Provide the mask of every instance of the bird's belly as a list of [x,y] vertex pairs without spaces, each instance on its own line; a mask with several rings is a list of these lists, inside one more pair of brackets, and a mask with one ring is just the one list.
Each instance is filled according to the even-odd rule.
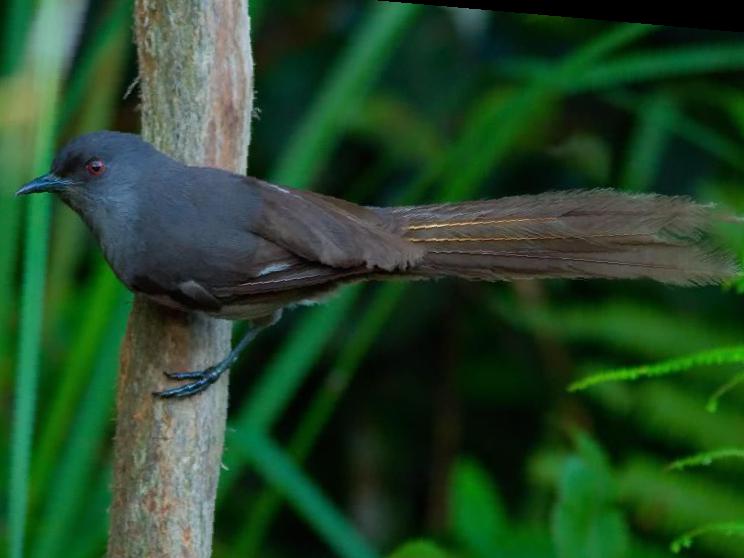
[[223,305],[217,312],[207,312],[210,316],[233,320],[252,320],[272,315],[278,310],[285,308],[290,308],[301,305],[312,305],[324,302],[338,292],[338,284],[329,284],[312,288],[298,289],[286,292],[247,296]]
[[138,292],[153,302],[162,306],[186,312],[193,311],[193,309],[188,307],[167,295],[168,294],[154,294]]
[[205,312],[210,316],[223,319],[234,320],[253,320],[270,316],[277,310],[283,306],[275,303],[243,303],[241,304],[234,304],[224,305],[219,311],[209,312]]
[[218,310],[213,311],[203,310],[198,310],[190,306],[185,305],[167,294],[143,294],[150,300],[162,306],[186,312],[195,312],[218,318],[232,320],[252,320],[272,315],[274,311],[278,310],[283,305],[271,302],[245,302],[224,305]]

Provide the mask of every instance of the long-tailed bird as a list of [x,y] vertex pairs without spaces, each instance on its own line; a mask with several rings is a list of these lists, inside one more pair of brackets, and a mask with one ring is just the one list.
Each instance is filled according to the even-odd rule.
[[489,281],[531,278],[645,278],[681,285],[717,283],[738,273],[731,257],[706,245],[703,236],[718,214],[714,208],[680,197],[623,194],[609,189],[557,192],[469,202],[401,207],[367,207],[318,193],[289,188],[214,168],[188,166],[163,154],[136,135],[101,130],[72,139],[56,156],[50,172],[22,186],[17,195],[52,191],[81,216],[97,239],[112,270],[129,289],[166,306],[222,318],[251,320],[253,326],[224,360],[203,371],[167,374],[170,378],[183,381],[183,385],[155,393],[162,397],[183,397],[199,393],[216,381],[260,330],[277,321],[285,307],[321,299],[343,284],[364,280],[448,278]]

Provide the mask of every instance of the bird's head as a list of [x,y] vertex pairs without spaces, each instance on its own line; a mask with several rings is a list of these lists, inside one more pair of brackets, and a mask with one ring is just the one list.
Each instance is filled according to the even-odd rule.
[[81,213],[89,208],[109,200],[120,198],[141,176],[143,165],[154,157],[168,159],[137,135],[110,131],[98,131],[76,137],[60,150],[53,162],[49,173],[36,178],[24,185],[15,194],[24,195],[43,192],[57,193],[65,202]]

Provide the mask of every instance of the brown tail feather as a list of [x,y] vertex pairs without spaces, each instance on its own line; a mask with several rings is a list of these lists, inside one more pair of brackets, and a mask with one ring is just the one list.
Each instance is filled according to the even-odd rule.
[[410,241],[426,248],[426,256],[411,272],[428,276],[454,276],[468,279],[493,280],[554,277],[577,278],[647,278],[680,285],[718,283],[737,274],[738,270],[731,257],[710,247],[703,238],[717,216],[714,209],[682,197],[625,194],[610,190],[590,190],[512,197],[486,201],[393,208],[386,210],[387,215],[392,216],[402,235]]

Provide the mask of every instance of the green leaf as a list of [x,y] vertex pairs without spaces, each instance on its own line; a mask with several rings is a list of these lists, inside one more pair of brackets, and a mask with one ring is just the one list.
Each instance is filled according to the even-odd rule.
[[573,83],[567,84],[574,92],[583,92],[600,89],[606,89],[641,81],[656,80],[706,73],[742,70],[744,66],[744,44],[710,44],[634,53],[607,62],[600,66],[596,66],[576,79]]
[[615,486],[607,460],[599,447],[588,436],[580,434],[577,440],[578,452],[567,459],[563,466],[558,488],[559,496],[553,511],[551,527],[557,556],[561,558],[619,558],[626,556],[628,547],[628,533],[623,517],[615,506]]
[[674,470],[681,471],[687,468],[702,466],[709,466],[715,462],[724,459],[732,459],[744,460],[744,448],[723,448],[721,449],[699,453],[673,462],[667,466],[667,470]]
[[744,382],[744,372],[740,372],[732,377],[731,379],[719,387],[709,398],[706,404],[706,410],[711,413],[717,412],[720,399],[730,391],[739,385]]
[[357,110],[365,98],[366,93],[383,68],[404,29],[410,24],[421,7],[413,4],[380,3],[372,8],[360,29],[354,33],[354,40],[333,69],[301,126],[293,135],[272,176],[272,181],[281,184],[289,184],[295,187],[307,187],[314,180],[345,128],[347,119]]
[[[288,445],[288,451],[299,464],[304,461],[328,420],[367,351],[376,338],[376,334],[389,317],[404,288],[403,283],[392,283],[383,287],[389,296],[378,297],[357,322],[354,327],[354,342],[346,344],[328,373],[324,382],[309,405]],[[282,502],[280,495],[268,486],[256,497],[246,522],[247,526],[240,534],[234,545],[234,549],[237,555],[246,556],[258,556],[266,533]]]
[[596,373],[571,384],[568,389],[572,391],[578,391],[603,382],[635,380],[640,378],[660,376],[687,371],[695,367],[704,365],[737,364],[744,363],[744,346],[739,346],[719,348],[665,361],[650,365],[623,368]]
[[80,402],[77,415],[70,431],[68,440],[63,451],[58,452],[54,479],[61,482],[56,482],[53,490],[48,491],[41,523],[45,528],[38,533],[31,557],[42,558],[53,555],[56,549],[65,547],[71,541],[70,533],[80,510],[84,505],[91,478],[94,476],[96,462],[110,425],[118,367],[119,348],[125,329],[129,307],[121,304],[109,317],[110,323],[99,347],[98,361],[85,395]]
[[[248,402],[241,407],[239,415],[231,423],[226,435],[226,447],[247,447],[249,440],[247,436],[252,430],[269,430],[293,394],[297,391],[299,384],[309,372],[328,338],[332,336],[340,324],[346,309],[353,303],[359,292],[359,287],[352,286],[346,289],[337,297],[322,307],[318,307],[308,310],[284,342],[283,350],[279,351],[266,368],[258,383],[253,389]],[[245,461],[242,452],[228,452],[224,455],[227,469],[221,476],[219,489],[221,498],[227,494],[238,478],[238,474]]]
[[408,542],[394,551],[388,558],[448,558],[449,555],[434,543],[426,540],[417,540]]
[[[615,58],[600,65],[595,65],[583,72],[562,81],[564,91],[576,94],[605,89],[611,89],[634,83],[718,72],[741,70],[744,66],[744,44],[711,44],[669,48],[664,50],[640,51]],[[542,59],[525,58],[518,60],[507,60],[498,68],[505,73],[518,79],[534,79],[550,69],[554,62]],[[626,30],[631,31],[633,27],[627,25]],[[644,26],[650,30],[653,26]]]
[[83,393],[95,372],[94,363],[101,344],[111,327],[112,315],[121,307],[128,308],[130,296],[123,288],[105,262],[101,261],[86,288],[79,286],[79,306],[76,327],[66,346],[66,357],[59,371],[59,378],[51,398],[47,402],[46,421],[40,426],[39,439],[35,448],[32,472],[31,508],[41,497],[49,494],[49,483],[54,481],[52,473],[58,462],[60,451]]
[[710,534],[716,534],[720,535],[744,537],[744,522],[723,522],[701,526],[682,535],[670,543],[670,548],[674,553],[678,553],[685,549],[689,549],[692,545],[694,539],[703,535]]
[[[20,558],[24,555],[24,544],[28,498],[28,481],[35,413],[41,342],[43,296],[45,285],[50,199],[44,195],[28,200],[28,213],[21,299],[21,315],[13,421],[11,440],[8,506],[9,557]],[[34,171],[40,174],[48,169],[54,145],[54,126],[58,93],[65,66],[81,20],[83,4],[78,1],[65,4],[54,0],[42,0],[36,13],[36,33],[30,37],[29,76],[38,109],[34,126]]]
[[29,29],[34,3],[27,0],[10,0],[6,5],[4,16],[2,48],[0,50],[0,78],[10,74],[22,63],[26,35]]
[[612,350],[626,352],[650,359],[668,358],[679,355],[680,345],[692,352],[736,344],[744,333],[735,323],[727,323],[719,328],[711,328],[708,322],[696,314],[671,312],[665,307],[652,305],[639,297],[608,298],[590,303],[563,300],[534,306],[521,304],[518,299],[500,293],[488,300],[489,308],[507,323],[526,331],[550,335],[567,342],[594,343]]
[[674,105],[668,96],[659,93],[644,102],[639,112],[637,126],[628,145],[628,155],[625,167],[620,183],[626,190],[637,192],[648,191],[654,184],[655,179],[659,173],[664,152],[669,138],[671,123],[675,115]]
[[475,554],[484,558],[488,558],[496,554],[497,541],[507,527],[502,502],[497,488],[487,473],[478,463],[469,459],[461,459],[455,464],[452,475],[450,489],[450,524],[453,534],[464,546]]
[[270,484],[286,497],[288,502],[298,513],[322,538],[338,555],[347,558],[375,558],[377,554],[360,535],[356,530],[322,493],[319,489],[288,457],[283,450],[264,434],[252,430],[246,434],[247,446],[242,449],[253,467]]

